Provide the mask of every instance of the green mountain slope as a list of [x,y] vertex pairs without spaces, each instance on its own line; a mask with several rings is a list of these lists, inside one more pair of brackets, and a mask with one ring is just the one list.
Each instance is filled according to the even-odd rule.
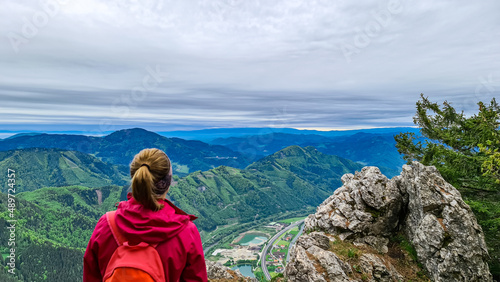
[[363,166],[350,160],[345,159],[337,156],[324,154],[314,147],[310,146],[304,148],[297,146],[290,146],[258,161],[248,166],[247,169],[259,171],[268,175],[274,181],[278,181],[284,177],[283,172],[290,172],[294,175],[310,183],[331,194],[334,190],[342,185],[340,179],[343,174],[347,173],[351,173],[362,168]]
[[[365,165],[374,165],[395,170],[398,175],[402,165],[406,163],[399,154],[395,146],[396,143],[392,134],[378,134],[358,133],[351,136],[341,137],[337,137],[335,141],[322,144],[317,144],[316,146],[322,153],[341,156],[361,163]],[[385,173],[383,169],[380,170]]]
[[[23,281],[81,281],[82,273],[82,259],[84,251],[98,219],[105,211],[112,210],[115,203],[122,193],[123,187],[117,186],[109,186],[97,188],[89,188],[78,186],[69,187],[43,188],[35,191],[16,194],[16,208],[12,219],[7,208],[7,194],[0,193],[0,229],[5,231],[10,224],[7,220],[16,219],[16,236],[15,243],[17,260],[16,265],[17,278]],[[0,232],[0,241],[7,242],[10,236],[9,232]],[[0,247],[0,251],[4,256],[10,253],[8,247],[5,243]]]
[[91,187],[103,186],[113,184],[122,185],[126,183],[127,177],[127,168],[107,164],[92,156],[81,152],[56,149],[30,148],[28,149],[16,150],[0,152],[0,171],[5,172],[0,174],[0,183],[7,183],[7,170],[11,169],[15,170],[17,192],[30,191],[49,186],[58,186],[79,185]]
[[[177,178],[168,195],[180,208],[199,217],[195,222],[199,229],[204,232],[213,230],[218,226],[234,223],[244,223],[265,218],[283,212],[303,210],[308,207],[316,206],[331,194],[333,190],[340,186],[340,176],[344,173],[361,169],[360,165],[348,160],[333,156],[324,155],[312,147],[303,148],[295,146],[284,149],[253,164],[244,170],[223,166],[206,171],[199,171],[182,178]],[[81,260],[84,250],[99,217],[107,211],[114,209],[114,204],[126,195],[126,187],[112,186],[93,188],[79,186],[43,188],[33,191],[16,194],[16,210],[13,217],[17,220],[16,237],[19,279],[27,281],[80,281],[82,270]],[[7,195],[0,193],[0,228],[6,231],[10,214],[7,208]],[[51,149],[29,149],[10,152],[28,152],[43,161],[40,152],[50,152],[59,156],[74,152]],[[8,241],[9,232],[1,232],[0,238],[4,243]],[[0,251],[4,256],[8,254],[7,246],[0,246]],[[33,164],[44,167],[46,163],[32,161]],[[19,174],[16,179],[24,178],[23,174]]]
[[329,196],[337,188],[341,186],[340,178],[344,173],[353,172],[362,168],[362,166],[351,161],[334,156],[322,154],[312,147],[303,148],[296,146],[291,146],[261,160],[242,170],[223,166],[204,172],[195,172],[179,180],[177,184],[172,187],[168,195],[180,207],[188,212],[199,215],[198,224],[203,230],[212,230],[218,225],[224,225],[231,221],[246,222],[284,211],[300,210],[308,206],[316,206]]
[[[222,166],[206,171],[199,171],[179,179],[172,187],[168,195],[181,208],[200,217],[197,222],[200,228],[207,231],[212,230],[218,225],[224,225],[230,222],[246,222],[267,216],[278,212],[299,210],[309,206],[316,206],[329,196],[336,188],[341,186],[340,177],[345,173],[353,172],[362,168],[359,164],[339,157],[322,154],[313,147],[302,148],[298,146],[291,146],[250,165],[245,170]],[[9,168],[16,170],[16,187],[18,192],[35,190],[44,186],[62,186],[69,185],[94,186],[114,184],[125,184],[127,177],[115,167],[111,167],[91,156],[82,153],[55,149],[26,149],[0,153],[9,155],[0,163],[0,168],[5,171]],[[27,193],[24,199],[41,204],[50,202],[49,206],[57,205],[51,201],[62,202],[66,196],[56,195],[54,191],[43,189],[39,192]],[[7,183],[7,179],[2,179],[3,183]],[[78,213],[86,212],[76,209]]]
[[277,133],[239,137],[221,138],[210,141],[211,144],[223,145],[233,150],[244,152],[252,156],[256,160],[261,157],[266,156],[291,145],[298,145],[302,147],[313,146],[323,153],[338,156],[361,163],[365,165],[378,166],[385,175],[392,177],[399,174],[400,169],[405,162],[396,149],[395,144],[394,135],[398,132],[374,133],[358,132],[354,134],[347,134],[343,136],[325,136],[314,134],[297,134]]
[[138,128],[117,131],[104,137],[94,137],[81,135],[51,134],[23,135],[3,140],[0,141],[0,151],[4,151],[16,149],[37,147],[42,148],[56,148],[77,151],[93,155],[105,162],[121,165],[129,165],[134,155],[144,148],[151,148],[155,147],[164,150],[172,160],[177,174],[182,176],[186,175],[190,172],[198,170],[207,170],[222,165],[243,168],[249,164],[243,153],[235,152],[226,147],[217,145],[211,145],[198,141],[192,141],[175,138],[168,138],[146,130]]

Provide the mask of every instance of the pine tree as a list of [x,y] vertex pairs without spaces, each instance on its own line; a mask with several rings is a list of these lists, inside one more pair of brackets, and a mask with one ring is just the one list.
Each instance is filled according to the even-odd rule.
[[417,111],[413,122],[421,128],[421,137],[411,133],[401,133],[395,137],[397,150],[402,154],[404,159],[409,162],[416,160],[426,165],[432,165],[436,167],[445,179],[459,190],[467,204],[471,207],[483,230],[491,259],[489,263],[490,269],[495,279],[500,280],[500,227],[500,108],[494,97],[488,106],[479,101],[479,110],[475,115],[467,116],[462,112],[458,113],[446,100],[442,106],[432,102],[422,94],[421,99],[416,103]]
[[421,94],[421,100],[417,102],[417,112],[414,118],[414,123],[420,127],[422,136],[417,137],[414,133],[402,133],[395,136],[396,146],[406,161],[417,160],[426,165],[433,165],[440,171],[444,178],[456,187],[481,190],[498,190],[500,186],[500,176],[499,172],[500,162],[500,129],[500,108],[494,97],[487,107],[483,102],[479,102],[479,112],[469,117],[462,112],[458,113],[446,100],[441,107]]

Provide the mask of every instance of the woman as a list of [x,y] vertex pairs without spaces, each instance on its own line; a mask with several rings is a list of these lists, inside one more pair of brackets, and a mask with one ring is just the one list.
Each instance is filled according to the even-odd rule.
[[[162,151],[158,149],[144,149],[135,156],[130,166],[131,182],[132,193],[128,193],[128,201],[119,202],[115,217],[115,225],[128,242],[133,245],[143,242],[153,245],[157,244],[156,249],[162,261],[166,281],[207,281],[207,275],[201,239],[198,230],[192,221],[197,217],[185,213],[165,198],[170,186],[172,175],[172,167],[168,156]],[[102,281],[109,261],[114,252],[119,247],[113,235],[107,218],[104,214],[99,220],[95,228],[84,255],[84,265],[83,282]]]

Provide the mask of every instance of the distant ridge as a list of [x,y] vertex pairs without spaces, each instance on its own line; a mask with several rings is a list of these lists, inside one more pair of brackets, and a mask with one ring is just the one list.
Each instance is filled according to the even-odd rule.
[[177,137],[185,139],[206,141],[211,141],[218,138],[239,137],[255,135],[264,135],[272,133],[303,134],[312,134],[330,137],[352,135],[360,132],[371,133],[389,133],[412,132],[418,132],[418,129],[413,127],[396,127],[380,128],[366,129],[344,130],[333,130],[329,131],[311,130],[303,130],[291,128],[278,128],[266,127],[264,128],[225,128],[209,129],[185,131],[159,131],[158,134],[168,137]]
[[[156,147],[166,151],[173,161],[175,173],[180,176],[184,176],[191,172],[198,170],[207,170],[223,165],[242,169],[252,162],[292,145],[298,145],[304,147],[313,146],[323,153],[335,155],[358,162],[362,164],[379,166],[384,173],[390,177],[398,174],[401,167],[404,162],[395,147],[394,135],[406,131],[418,133],[419,129],[408,127],[398,127],[394,128],[383,128],[337,131],[302,130],[290,128],[228,128],[187,131],[164,132],[156,133],[140,128],[123,129],[100,137],[70,134],[24,133],[16,135],[0,141],[0,151],[35,147],[50,148],[57,148],[78,151],[91,154],[106,162],[128,166],[134,155],[144,148]],[[177,137],[167,137],[161,135],[182,135],[184,139]],[[186,140],[195,137],[199,139],[205,139],[208,143],[197,140]]]
[[[300,134],[278,133],[271,133],[264,135],[257,135],[238,137],[218,138],[208,142],[212,144],[222,145],[236,151],[253,153],[256,159],[266,156],[291,145],[298,145],[302,147],[313,146],[320,151],[326,154],[339,156],[348,159],[367,165],[380,167],[383,173],[390,177],[398,175],[402,165],[406,163],[400,155],[395,146],[394,135],[399,134],[402,128],[396,128],[392,129],[379,129],[368,132],[349,131],[352,135],[334,136],[334,137],[316,134]],[[418,129],[411,128],[414,132],[418,133]]]
[[221,165],[225,165],[240,168],[246,167],[249,163],[242,153],[233,151],[227,147],[216,145],[211,145],[200,141],[186,140],[178,138],[167,138],[156,133],[139,128],[131,128],[117,131],[102,137],[98,137],[70,134],[49,134],[21,135],[0,141],[0,151],[30,148],[54,148],[77,151],[93,155],[105,162],[128,166],[134,155],[144,148],[158,148],[164,150],[172,160],[176,174],[182,176],[187,175],[190,171],[207,170]]
[[[374,133],[418,132],[418,129],[413,127],[389,127],[362,129],[336,130],[325,131],[321,130],[300,129],[290,128],[268,127],[256,127],[254,128],[250,127],[248,128],[221,128],[190,130],[182,130],[168,131],[144,130],[155,132],[166,137],[175,137],[190,140],[198,140],[206,142],[219,138],[237,137],[255,135],[263,135],[271,133],[305,134],[313,134],[332,137],[339,136],[352,135],[359,132]],[[21,134],[56,134],[73,135],[96,136],[103,136],[114,133],[114,131],[99,132],[79,131],[74,130],[68,131],[36,131],[20,133],[10,130],[0,130],[0,134],[11,134],[11,137],[17,137]]]
[[43,133],[30,132],[26,132],[28,133],[21,133],[15,134],[6,138],[2,139],[5,140],[19,137],[26,136],[32,136],[41,134]]

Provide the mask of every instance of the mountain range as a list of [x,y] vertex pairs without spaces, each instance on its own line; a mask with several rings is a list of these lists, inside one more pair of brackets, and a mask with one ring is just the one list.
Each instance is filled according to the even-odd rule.
[[163,136],[170,137],[176,137],[191,140],[198,140],[209,143],[213,140],[221,138],[242,137],[264,135],[275,133],[281,133],[297,135],[318,135],[331,138],[336,137],[353,135],[357,133],[384,134],[390,134],[395,135],[404,132],[410,132],[419,133],[419,129],[412,127],[403,127],[381,128],[364,129],[344,130],[327,130],[299,129],[280,127],[268,127],[264,128],[220,128],[183,131],[158,131],[157,133]]
[[[102,137],[60,134],[24,134],[0,140],[0,170],[5,171],[10,168],[16,170],[16,202],[18,207],[15,212],[18,229],[19,279],[29,281],[79,281],[81,277],[81,256],[99,217],[106,211],[113,209],[115,203],[126,198],[130,176],[128,166],[134,155],[144,148],[155,147],[166,151],[174,163],[174,180],[167,197],[186,212],[199,216],[195,222],[199,229],[204,234],[225,226],[265,221],[279,213],[304,211],[316,206],[332,194],[334,190],[342,185],[340,179],[343,174],[359,171],[363,164],[332,154],[338,152],[357,157],[360,162],[383,162],[385,157],[389,166],[393,151],[381,149],[389,146],[390,140],[387,136],[368,133],[331,137],[312,134],[300,136],[287,133],[274,133],[268,136],[259,134],[259,142],[274,139],[260,147],[247,141],[251,136],[212,140],[213,144],[173,137],[169,138],[141,129],[129,129],[115,132]],[[0,192],[0,228],[5,229],[8,225],[7,195]],[[247,145],[254,146],[259,154],[237,149]],[[0,281],[16,281],[11,277],[7,278],[1,270]],[[8,253],[4,245],[0,249],[4,259]],[[7,232],[1,232],[0,240],[6,240]],[[372,153],[377,149],[382,150],[382,154],[378,156]],[[7,183],[6,175],[2,174],[0,181]],[[365,148],[356,148],[356,143],[364,144]],[[303,144],[316,144],[309,147]]]
[[135,155],[144,148],[158,148],[165,151],[171,159],[174,167],[175,174],[183,176],[192,171],[201,170],[207,170],[221,165],[225,165],[240,168],[246,167],[249,163],[242,153],[232,151],[226,147],[217,145],[211,145],[200,141],[175,138],[168,138],[155,133],[138,128],[120,130],[103,137],[63,134],[39,134],[29,135],[23,134],[5,139],[0,141],[0,151],[30,148],[55,148],[81,152],[93,155],[104,162],[128,166]]
[[[177,177],[167,196],[182,209],[199,217],[195,222],[201,232],[207,232],[213,230],[218,226],[234,223],[244,223],[262,219],[281,212],[298,211],[317,205],[332,193],[340,185],[340,176],[344,173],[362,169],[361,165],[343,158],[323,154],[312,147],[291,146],[252,164],[245,169],[222,166],[206,171],[197,171],[181,178]],[[26,281],[79,281],[81,277],[81,258],[89,238],[98,219],[105,211],[112,210],[115,203],[124,198],[129,187],[117,185],[91,188],[80,186],[58,187],[47,187],[16,194],[17,207],[14,216],[17,221],[17,252],[19,256],[18,279]],[[20,150],[1,152],[10,156],[5,162],[32,160],[24,163],[27,170],[39,168],[37,185],[42,186],[54,177],[46,173],[56,161],[46,161],[52,159],[71,158],[74,163],[83,166],[84,153],[54,149],[31,148]],[[0,228],[7,228],[10,213],[7,209],[7,195],[0,192]],[[17,167],[19,171],[17,179],[21,180],[27,176]],[[3,245],[0,250],[4,257],[10,252]],[[8,232],[2,232],[0,240],[7,240]],[[94,157],[87,155],[90,161],[103,163]],[[99,171],[104,178],[106,171]],[[72,154],[80,156],[77,161]],[[7,274],[0,272],[0,278]]]
[[[343,131],[310,131],[291,129],[218,129],[195,131],[191,136],[205,137],[205,142],[194,140],[187,140],[175,137],[169,138],[153,132],[138,128],[117,131],[102,137],[67,134],[23,133],[0,140],[0,151],[37,147],[46,148],[56,148],[77,151],[90,154],[105,162],[128,166],[134,155],[144,148],[157,147],[168,153],[173,162],[175,174],[182,176],[198,170],[207,170],[222,165],[243,169],[249,164],[289,146],[296,145],[304,147],[313,146],[323,153],[335,155],[358,162],[364,165],[372,165],[377,166],[389,177],[397,175],[405,162],[401,157],[395,147],[394,135],[403,131],[418,132],[416,128],[393,128]],[[236,136],[211,139],[206,136],[227,136],[232,133]],[[162,134],[182,135],[181,132],[163,132]]]
[[325,154],[335,155],[358,162],[364,165],[369,165],[378,166],[385,175],[391,177],[399,174],[401,166],[406,163],[402,158],[395,147],[394,133],[371,133],[359,132],[354,134],[332,137],[314,134],[302,134],[272,133],[264,135],[253,135],[242,137],[219,138],[208,142],[212,144],[225,146],[231,149],[245,154],[250,158],[258,159],[273,153],[291,145],[308,146],[313,146]]

